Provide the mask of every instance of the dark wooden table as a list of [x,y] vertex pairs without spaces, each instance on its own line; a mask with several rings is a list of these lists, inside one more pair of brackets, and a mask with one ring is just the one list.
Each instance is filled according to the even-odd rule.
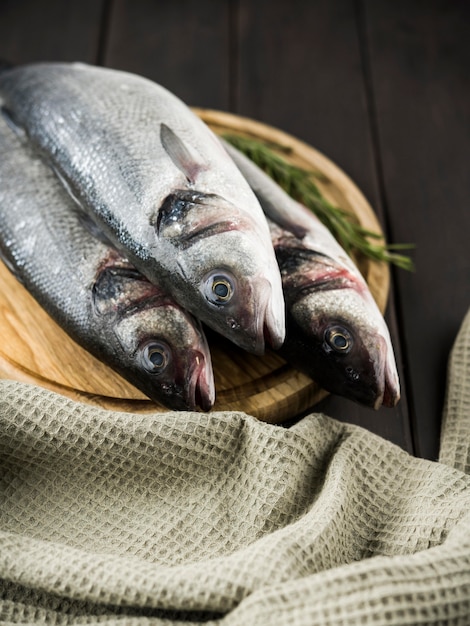
[[392,270],[392,290],[386,315],[396,350],[403,390],[402,399],[396,409],[367,410],[339,398],[328,397],[319,407],[334,417],[366,426],[418,456],[436,459],[449,353],[470,301],[470,4],[465,0],[156,0],[0,0],[0,57],[16,64],[41,60],[84,61],[139,73],[166,86],[190,105],[233,112],[276,126],[314,146],[336,162],[359,186],[379,216],[389,242],[415,242],[415,273]]

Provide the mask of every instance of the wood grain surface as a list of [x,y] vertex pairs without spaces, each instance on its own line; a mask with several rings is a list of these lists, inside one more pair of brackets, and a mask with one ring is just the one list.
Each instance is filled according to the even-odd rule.
[[[0,376],[37,384],[75,399],[112,409],[133,412],[167,410],[152,402],[130,384],[71,340],[68,336],[45,312],[1,263],[0,326],[3,339],[0,349]],[[312,406],[327,395],[311,379],[291,367],[280,357],[271,351],[261,357],[248,354],[222,337],[210,332],[209,337],[213,361],[217,398],[213,410],[242,410],[262,420],[276,423],[291,419]],[[235,132],[272,142],[282,147],[282,152],[291,162],[320,173],[322,177],[318,184],[325,196],[332,202],[354,213],[363,226],[381,234],[380,226],[372,209],[356,185],[330,160],[318,151],[287,133],[256,121],[227,113],[203,109],[195,109],[198,114],[216,133]],[[384,264],[358,257],[357,262],[382,312],[385,310],[389,288],[389,268]]]
[[386,319],[390,329],[401,383],[401,401],[392,409],[384,407],[376,411],[330,394],[314,407],[332,417],[360,425],[396,443],[409,452],[431,460],[437,459],[449,352],[470,302],[470,255],[468,250],[470,179],[467,171],[470,158],[470,83],[468,79],[470,3],[457,0],[292,0],[288,3],[269,0],[213,0],[166,2],[123,0],[41,0],[0,0],[0,58],[15,64],[37,61],[80,61],[135,72],[164,85],[190,105],[226,111],[264,121],[318,148],[352,178],[371,204],[390,243],[414,243],[415,273],[392,268]]

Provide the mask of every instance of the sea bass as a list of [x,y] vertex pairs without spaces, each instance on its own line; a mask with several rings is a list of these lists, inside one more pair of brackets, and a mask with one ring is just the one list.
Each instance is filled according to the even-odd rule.
[[152,399],[172,409],[210,409],[214,402],[215,391],[210,353],[200,323],[173,301],[159,285],[151,283],[138,272],[121,253],[96,239],[85,228],[80,214],[52,171],[30,147],[18,138],[0,116],[0,254],[9,268],[50,315],[78,343],[95,356],[109,365]]
[[0,105],[11,126],[40,149],[78,204],[92,215],[113,245],[120,249],[149,280],[162,282],[179,303],[208,325],[250,352],[263,353],[266,338],[273,347],[281,346],[285,333],[285,313],[280,275],[263,211],[251,189],[227,155],[214,133],[177,97],[156,83],[131,73],[79,64],[44,63],[24,66],[5,71],[0,76]]
[[297,202],[255,164],[227,142],[226,149],[252,187],[267,215],[273,244],[281,272],[287,312],[287,328],[286,339],[280,353],[293,365],[310,376],[326,390],[371,407],[394,406],[399,400],[400,390],[394,353],[388,328],[364,279],[354,263],[330,232],[313,213]]

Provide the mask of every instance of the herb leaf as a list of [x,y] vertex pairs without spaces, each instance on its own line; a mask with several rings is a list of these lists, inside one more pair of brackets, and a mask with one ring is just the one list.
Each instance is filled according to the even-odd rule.
[[[371,231],[360,225],[356,217],[348,211],[329,202],[322,194],[314,180],[322,180],[322,174],[303,169],[290,163],[276,152],[285,152],[289,150],[275,144],[266,142],[241,135],[223,134],[224,139],[242,152],[264,171],[290,195],[314,212],[319,219],[325,224],[348,254],[355,251],[375,260],[390,263],[406,270],[413,270],[413,262],[410,257],[400,254],[394,251],[414,248],[413,244],[388,244],[382,243],[382,235]],[[371,239],[381,241],[374,243]]]

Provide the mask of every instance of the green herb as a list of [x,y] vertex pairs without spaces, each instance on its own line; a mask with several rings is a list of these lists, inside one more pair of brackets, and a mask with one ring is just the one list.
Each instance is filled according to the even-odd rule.
[[355,215],[348,211],[332,204],[323,196],[315,182],[322,179],[322,174],[303,169],[290,163],[276,152],[288,152],[288,150],[276,144],[268,143],[248,137],[230,134],[223,134],[224,139],[246,155],[272,178],[290,195],[313,211],[331,232],[342,246],[348,253],[359,252],[372,259],[392,263],[401,268],[407,270],[413,270],[413,261],[408,257],[395,251],[413,248],[411,244],[384,244],[382,235],[371,231],[360,225]]

